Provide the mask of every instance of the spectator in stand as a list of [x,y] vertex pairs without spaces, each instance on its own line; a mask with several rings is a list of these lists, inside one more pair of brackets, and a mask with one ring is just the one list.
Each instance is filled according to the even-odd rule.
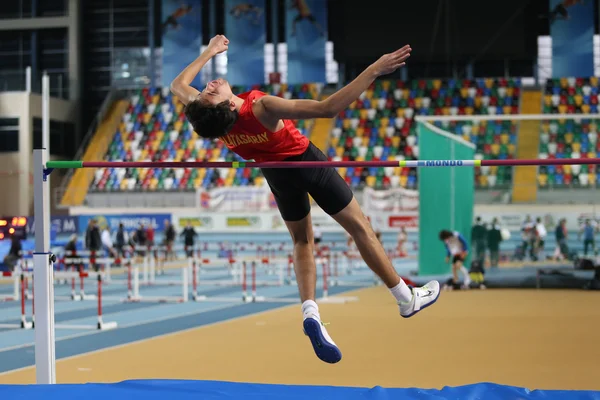
[[398,256],[401,257],[406,257],[407,253],[406,244],[408,240],[408,236],[406,231],[406,227],[402,226],[400,232],[398,236]]
[[313,229],[314,243],[315,247],[315,251],[318,255],[320,247],[320,244],[322,240],[322,232],[320,228],[319,224],[314,224]]
[[583,233],[584,256],[587,256],[588,251],[588,247],[591,247],[592,254],[596,254],[595,247],[595,235],[599,229],[596,224],[596,228],[590,219],[586,219],[584,225],[581,229],[579,233],[579,238],[580,240]]
[[124,224],[120,223],[117,231],[115,237],[115,241],[114,246],[119,257],[125,257],[125,254],[124,247],[128,244],[129,240],[128,235],[124,228]]
[[192,257],[193,255],[195,240],[197,233],[193,227],[190,220],[188,221],[186,226],[180,235],[184,237],[184,244],[187,256],[188,257]]
[[562,260],[568,258],[569,250],[567,244],[567,236],[566,221],[565,219],[561,219],[555,230],[555,237],[557,245],[554,256],[555,260]]
[[490,266],[494,268],[498,267],[499,261],[499,247],[502,240],[502,236],[498,220],[497,218],[494,218],[491,224],[491,228],[487,232],[487,248],[489,249],[490,257]]
[[165,244],[166,248],[165,259],[174,259],[173,244],[174,243],[176,234],[173,226],[167,218],[164,222],[165,226]]
[[485,261],[486,247],[486,243],[487,229],[482,222],[481,217],[478,216],[476,219],[475,225],[473,225],[471,235],[471,240],[473,249],[474,261],[478,262],[482,267]]
[[544,260],[545,258],[544,249],[545,241],[547,234],[547,230],[540,217],[536,218],[535,233],[536,237],[535,256],[536,260]]

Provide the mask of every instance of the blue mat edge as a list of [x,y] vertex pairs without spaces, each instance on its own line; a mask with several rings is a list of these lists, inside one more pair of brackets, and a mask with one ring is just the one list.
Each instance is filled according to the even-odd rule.
[[261,399],[308,398],[363,399],[367,398],[380,399],[396,398],[409,399],[455,399],[459,398],[478,399],[600,399],[600,391],[582,390],[533,390],[521,387],[501,385],[489,382],[458,386],[447,386],[441,389],[399,388],[386,388],[379,386],[370,387],[326,386],[248,383],[224,381],[171,380],[171,379],[128,380],[114,383],[61,384],[51,385],[0,385],[0,394],[2,398],[35,398],[43,394],[44,398],[51,399],[71,395],[86,396],[86,399],[105,399],[107,395],[114,396],[112,400],[123,399],[136,394],[146,399],[178,397],[178,399],[193,398],[211,399],[248,398],[256,396]]

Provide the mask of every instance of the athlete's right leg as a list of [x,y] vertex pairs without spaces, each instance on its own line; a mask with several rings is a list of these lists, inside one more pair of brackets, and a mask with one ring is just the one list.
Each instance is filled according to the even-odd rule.
[[316,355],[323,361],[329,363],[335,363],[340,361],[342,356],[339,349],[328,333],[321,320],[319,309],[315,299],[315,294],[317,274],[314,256],[314,240],[308,195],[305,191],[295,185],[297,171],[292,170],[262,169],[263,173],[274,195],[281,215],[287,227],[293,242],[293,261],[297,284],[302,304],[303,324],[304,333],[310,340]]

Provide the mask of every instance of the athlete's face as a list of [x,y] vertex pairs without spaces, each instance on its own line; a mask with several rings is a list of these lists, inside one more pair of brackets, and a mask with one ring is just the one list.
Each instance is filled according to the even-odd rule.
[[229,84],[225,79],[220,78],[215,80],[208,82],[204,90],[200,93],[200,97],[204,100],[214,105],[216,105],[228,100],[231,101],[233,94],[231,88]]

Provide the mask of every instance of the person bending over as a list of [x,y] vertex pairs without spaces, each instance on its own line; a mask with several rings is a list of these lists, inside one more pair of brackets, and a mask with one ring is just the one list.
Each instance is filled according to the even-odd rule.
[[[345,109],[380,76],[391,73],[404,65],[412,49],[407,45],[392,53],[384,55],[360,74],[357,78],[323,101],[284,99],[255,90],[235,95],[225,79],[210,80],[200,92],[189,85],[209,59],[228,49],[229,40],[221,34],[211,39],[205,51],[171,82],[171,91],[185,104],[184,113],[197,134],[204,138],[221,140],[229,149],[245,159],[258,162],[273,161],[328,161],[327,157],[297,129],[292,121],[297,119],[332,118]],[[314,256],[314,237],[309,196],[352,236],[363,259],[385,284],[395,299],[402,317],[408,318],[436,301],[440,293],[438,281],[432,281],[419,288],[408,287],[396,272],[349,187],[333,167],[291,169],[262,168],[262,172],[275,198],[280,213],[289,231],[293,244],[293,261],[302,306],[304,334],[308,336],[317,356],[324,362],[335,363],[341,361],[342,353],[323,326],[315,297],[317,273]]]
[[468,244],[462,234],[456,231],[442,230],[439,235],[440,239],[445,245],[447,254],[446,258],[446,262],[452,261],[452,271],[453,277],[451,278],[452,282],[451,283],[453,288],[458,288],[460,287],[459,283],[458,272],[461,271],[463,278],[463,287],[468,288],[470,284],[469,272],[464,265],[464,263],[468,254]]

